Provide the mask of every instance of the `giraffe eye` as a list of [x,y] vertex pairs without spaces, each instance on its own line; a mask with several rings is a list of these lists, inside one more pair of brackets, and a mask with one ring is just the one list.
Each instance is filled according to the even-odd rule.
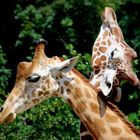
[[111,53],[111,58],[113,58],[114,54],[114,49]]
[[34,83],[39,81],[40,77],[40,75],[36,74],[32,74],[34,75],[30,76],[27,78],[28,82],[34,82]]

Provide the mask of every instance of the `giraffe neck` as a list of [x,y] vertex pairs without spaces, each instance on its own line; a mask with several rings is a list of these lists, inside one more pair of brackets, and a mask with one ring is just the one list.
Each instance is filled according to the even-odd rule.
[[100,117],[98,101],[97,100],[97,93],[95,92],[94,91],[92,86],[85,81],[85,79],[78,78],[82,76],[78,73],[79,76],[76,76],[78,71],[74,71],[77,72],[73,76],[71,72],[71,77],[75,77],[74,78],[67,86],[64,84],[66,91],[66,93],[62,95],[66,98],[66,99],[82,122],[86,127],[93,138],[94,139],[98,139],[98,140],[102,139],[106,140],[104,139],[111,138],[109,139],[127,138],[138,139],[138,138],[135,131],[133,131],[134,127],[134,126],[127,121],[119,110],[111,104],[108,105],[105,115],[102,117]]

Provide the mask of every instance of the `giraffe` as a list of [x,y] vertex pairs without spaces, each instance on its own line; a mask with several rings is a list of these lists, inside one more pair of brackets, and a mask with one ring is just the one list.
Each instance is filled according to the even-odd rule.
[[[99,97],[104,95],[104,98],[109,99],[107,98],[111,96],[116,102],[119,102],[121,98],[121,90],[119,86],[121,81],[125,80],[129,81],[132,85],[137,87],[140,91],[140,82],[135,73],[133,72],[132,67],[132,60],[137,57],[137,55],[135,51],[125,42],[122,31],[117,22],[117,18],[115,13],[112,8],[106,6],[101,17],[102,21],[102,23],[99,34],[93,46],[92,55],[91,65],[92,65],[94,71],[92,76],[91,77],[90,81],[92,85],[93,85],[97,92],[103,92],[99,94],[98,99],[100,106],[100,112],[101,116],[103,116],[105,112],[106,108],[104,101]],[[108,94],[111,93],[113,94]]]
[[10,93],[7,98],[0,110],[0,124],[9,123],[15,119],[17,114],[29,109],[38,104],[42,101],[50,97],[55,96],[59,96],[66,100],[71,106],[84,125],[87,129],[93,140],[120,140],[124,139],[126,140],[130,139],[137,140],[140,138],[140,132],[136,129],[134,125],[129,122],[125,117],[118,109],[116,106],[109,102],[108,103],[106,112],[104,116],[100,118],[99,109],[98,111],[99,105],[97,99],[97,93],[95,92],[93,87],[86,78],[73,68],[77,61],[79,57],[75,57],[64,61],[62,61],[57,57],[53,57],[53,65],[51,58],[47,58],[44,52],[44,41],[40,40],[36,48],[35,55],[32,62],[20,62],[17,68],[17,74],[16,78],[15,85]]

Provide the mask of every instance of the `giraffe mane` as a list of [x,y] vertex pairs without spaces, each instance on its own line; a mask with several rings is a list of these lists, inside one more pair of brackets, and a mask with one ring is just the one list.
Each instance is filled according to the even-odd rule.
[[131,129],[134,133],[140,137],[140,131],[130,122],[128,120],[125,115],[124,115],[122,111],[119,110],[117,106],[110,102],[108,102],[107,106],[108,104],[108,108],[109,107],[120,117],[123,122],[125,122],[125,125],[126,123],[128,127],[131,128]]

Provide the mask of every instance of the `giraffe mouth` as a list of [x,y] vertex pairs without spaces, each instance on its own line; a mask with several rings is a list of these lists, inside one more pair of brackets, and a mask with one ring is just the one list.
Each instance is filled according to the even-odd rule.
[[2,122],[0,119],[0,124],[6,124],[10,123],[14,121],[16,117],[16,113],[10,113],[7,117],[2,120]]

